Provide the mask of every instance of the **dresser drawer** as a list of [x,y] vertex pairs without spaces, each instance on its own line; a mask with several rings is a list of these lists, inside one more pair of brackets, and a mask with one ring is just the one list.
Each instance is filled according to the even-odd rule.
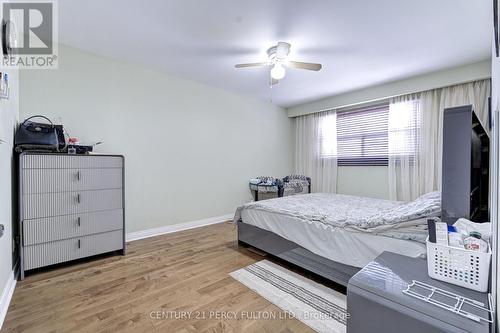
[[122,188],[123,168],[95,168],[91,169],[25,169],[22,171],[23,179],[23,194],[40,193],[93,190],[106,189],[117,189]]
[[27,270],[63,262],[103,253],[119,250],[123,248],[123,231],[120,230],[87,236],[40,244],[36,245],[26,246],[23,248],[24,260],[24,269]]
[[105,232],[123,229],[123,209],[103,211],[79,214],[27,220],[23,221],[23,241],[25,246],[83,236]]
[[84,191],[76,192],[64,192],[54,193],[32,194],[26,194],[22,196],[23,204],[23,220],[74,214],[78,214],[86,212],[91,212],[105,210],[119,209],[123,207],[122,198],[123,200],[122,189],[113,189],[109,190]]
[[57,154],[27,154],[25,155],[21,155],[21,169],[74,169],[97,168],[123,168],[123,156],[91,155],[79,155]]

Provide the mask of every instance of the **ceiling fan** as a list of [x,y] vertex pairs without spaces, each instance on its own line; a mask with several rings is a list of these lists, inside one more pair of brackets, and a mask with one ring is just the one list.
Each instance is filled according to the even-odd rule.
[[268,60],[267,62],[248,63],[234,65],[237,68],[272,66],[270,73],[271,85],[277,84],[282,79],[285,77],[286,71],[285,67],[317,71],[321,70],[322,66],[321,64],[303,62],[291,61],[287,59],[289,54],[291,45],[285,42],[278,42],[277,45],[271,47],[267,50]]

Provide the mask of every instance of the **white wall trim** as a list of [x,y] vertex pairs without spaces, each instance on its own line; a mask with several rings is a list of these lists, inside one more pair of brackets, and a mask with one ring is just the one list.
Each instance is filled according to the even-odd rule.
[[0,329],[1,329],[8,310],[10,302],[12,298],[15,288],[17,281],[16,276],[16,272],[12,271],[8,278],[8,279],[4,287],[3,286],[3,291],[0,300]]
[[155,228],[132,232],[126,234],[126,240],[127,242],[156,236],[176,232],[191,229],[214,224],[221,223],[233,219],[234,214],[226,214],[226,215],[187,222]]

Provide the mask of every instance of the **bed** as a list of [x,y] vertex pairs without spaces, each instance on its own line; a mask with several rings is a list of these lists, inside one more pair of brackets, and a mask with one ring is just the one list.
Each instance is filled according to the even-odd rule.
[[439,216],[441,212],[441,196],[439,192],[433,192],[424,195],[411,202],[403,202],[328,193],[317,193],[286,197],[250,203],[242,206],[237,209],[234,219],[238,224],[238,240],[241,245],[248,245],[304,268],[342,285],[346,285],[350,277],[384,251],[394,252],[413,257],[425,257],[426,250],[425,241],[427,235],[426,218]]

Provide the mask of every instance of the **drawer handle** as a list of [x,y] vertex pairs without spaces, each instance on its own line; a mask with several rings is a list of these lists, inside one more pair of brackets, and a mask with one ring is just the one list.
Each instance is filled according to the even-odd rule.
[[79,216],[77,219],[77,223],[80,228],[81,225],[81,219]]
[[77,180],[80,181],[81,177],[80,171],[77,171]]
[[78,243],[78,249],[82,248],[81,247],[81,241],[79,238]]
[[79,194],[77,194],[77,202],[80,203],[81,203],[81,195]]

